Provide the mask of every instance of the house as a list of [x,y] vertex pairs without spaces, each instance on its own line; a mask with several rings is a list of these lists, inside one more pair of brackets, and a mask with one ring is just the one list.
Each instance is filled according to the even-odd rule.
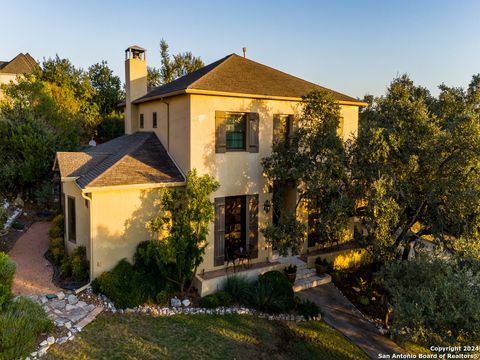
[[[202,296],[216,289],[218,276],[208,274],[225,274],[227,248],[251,249],[253,256],[252,275],[279,265],[271,262],[272,250],[266,243],[259,229],[272,219],[268,206],[271,198],[262,175],[261,159],[270,153],[273,139],[281,122],[292,123],[301,109],[301,96],[314,89],[325,89],[319,86],[240,56],[232,54],[172,82],[147,92],[147,73],[146,50],[136,46],[127,48],[125,61],[126,81],[125,135],[113,140],[82,152],[57,153],[55,167],[60,171],[66,224],[66,246],[69,253],[77,245],[85,245],[91,268],[90,274],[92,279],[113,267],[122,258],[132,259],[137,243],[150,238],[145,223],[155,214],[160,189],[166,187],[183,186],[187,171],[196,167],[199,174],[209,174],[219,181],[221,186],[212,196],[215,206],[215,222],[211,224],[206,254],[196,279],[196,286]],[[358,126],[358,109],[364,104],[349,96],[328,89],[340,105],[343,120],[338,133],[345,139],[356,134]]]
[[38,65],[29,53],[24,54],[20,52],[15,58],[10,61],[0,61],[0,99],[2,99],[2,92],[1,85],[16,81],[18,75],[32,73]]

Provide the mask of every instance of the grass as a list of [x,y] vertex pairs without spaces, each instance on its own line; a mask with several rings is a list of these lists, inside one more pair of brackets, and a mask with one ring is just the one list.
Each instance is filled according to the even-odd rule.
[[368,359],[361,350],[323,322],[289,323],[268,321],[250,316],[233,315],[219,316],[197,315],[193,316],[181,315],[157,318],[134,314],[115,315],[109,314],[102,314],[91,324],[84,329],[74,340],[61,345],[52,345],[45,359],[155,359],[164,358],[187,359],[330,359]]

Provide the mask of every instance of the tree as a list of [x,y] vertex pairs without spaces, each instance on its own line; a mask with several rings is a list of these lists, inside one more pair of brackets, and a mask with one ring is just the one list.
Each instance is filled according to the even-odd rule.
[[219,188],[219,183],[208,175],[198,176],[195,169],[187,174],[186,186],[181,188],[169,188],[164,192],[161,202],[161,210],[157,217],[148,222],[150,229],[157,234],[167,234],[159,239],[157,261],[159,268],[171,267],[173,271],[167,276],[167,280],[178,286],[181,293],[183,294],[187,285],[191,285],[198,267],[202,262],[207,244],[208,228],[210,223],[214,218],[214,205],[210,199],[210,194]]
[[82,141],[93,131],[100,118],[98,108],[93,99],[96,90],[91,87],[88,77],[81,71],[77,69],[66,59],[57,58],[43,61],[42,67],[36,73],[19,78],[17,83],[1,86],[6,96],[0,104],[0,191],[14,196],[19,191],[31,195],[34,188],[51,179],[52,171],[52,164],[56,151],[77,151]]
[[93,97],[93,101],[99,106],[99,112],[103,119],[113,114],[111,113],[118,113],[118,105],[124,98],[121,81],[119,77],[113,74],[113,71],[108,66],[106,61],[102,61],[101,63],[97,63],[89,67],[88,72],[89,79],[92,86],[96,91]]
[[363,221],[368,230],[368,242],[373,245],[374,253],[378,261],[387,261],[395,256],[397,250],[404,248],[412,241],[426,235],[441,246],[464,255],[480,256],[480,209],[478,202],[480,191],[478,176],[480,169],[480,106],[479,77],[475,76],[467,91],[460,88],[450,88],[441,84],[439,97],[434,99],[425,88],[416,86],[405,74],[392,82],[385,96],[367,98],[369,105],[361,114],[359,135],[355,150],[352,172],[358,184],[357,195],[367,201],[366,214]]
[[160,42],[161,68],[149,67],[147,76],[148,88],[151,88],[169,83],[178,78],[201,68],[205,66],[200,57],[196,57],[190,52],[179,53],[171,56],[169,52],[169,47],[166,41],[163,38]]
[[310,210],[315,212],[318,216],[315,229],[323,239],[329,241],[340,238],[349,218],[353,213],[353,201],[348,195],[350,180],[347,165],[348,158],[345,146],[337,134],[340,118],[340,108],[330,94],[325,91],[314,91],[303,98],[303,106],[302,113],[298,120],[298,125],[294,132],[273,144],[271,155],[261,160],[263,169],[270,186],[275,189],[273,200],[274,211],[283,208],[283,199],[286,189],[293,189],[298,193],[295,209],[291,212],[283,211],[277,215],[280,219],[277,223],[267,226],[263,231],[266,238],[282,255],[290,251],[297,254],[305,238],[302,224],[297,219],[297,209],[301,203],[307,203]]

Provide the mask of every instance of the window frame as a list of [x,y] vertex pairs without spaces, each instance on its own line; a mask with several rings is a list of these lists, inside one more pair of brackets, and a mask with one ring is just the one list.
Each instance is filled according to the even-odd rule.
[[153,112],[152,117],[152,128],[154,128],[154,129],[158,127],[158,125],[157,112]]
[[[226,112],[225,117],[225,136],[226,152],[244,152],[248,151],[248,143],[247,139],[248,135],[248,113],[242,112]],[[232,148],[228,146],[228,136],[229,132],[227,129],[228,123],[227,125],[229,115],[241,115],[243,119],[243,146],[240,148]]]
[[76,214],[76,198],[72,196],[67,196],[67,233],[68,241],[69,241],[75,244],[77,243],[77,239]]

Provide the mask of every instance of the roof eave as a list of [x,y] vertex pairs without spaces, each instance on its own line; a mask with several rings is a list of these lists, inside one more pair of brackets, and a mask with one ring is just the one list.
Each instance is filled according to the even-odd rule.
[[171,187],[177,187],[186,185],[186,181],[174,181],[170,182],[149,183],[139,184],[119,185],[99,186],[95,187],[95,186],[91,187],[87,186],[82,188],[82,192],[86,193],[104,191],[128,190],[143,189],[149,189]]
[[[209,90],[193,89],[185,89],[159,95],[145,98],[139,98],[131,103],[138,104],[156,100],[183,94],[209,95],[218,96],[239,97],[259,99],[280,100],[291,101],[295,101],[299,102],[302,101],[302,97],[291,97],[268,95],[251,94],[245,93],[226,92]],[[363,106],[369,105],[365,102],[357,101],[337,100],[338,103],[342,105]]]

